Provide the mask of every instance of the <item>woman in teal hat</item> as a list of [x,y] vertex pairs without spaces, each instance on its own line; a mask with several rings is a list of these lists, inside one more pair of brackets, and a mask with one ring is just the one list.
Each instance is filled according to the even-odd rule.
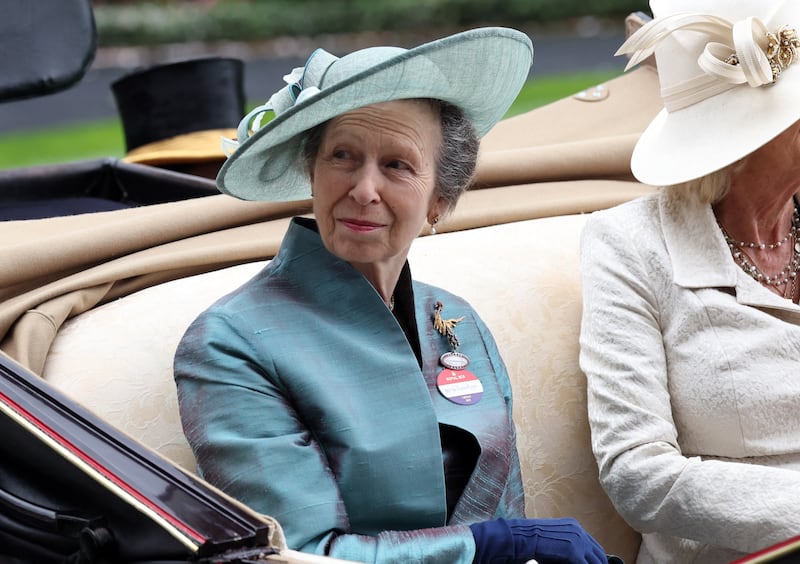
[[[445,291],[413,280],[406,259],[411,244],[427,222],[433,231],[439,219],[451,211],[473,176],[480,138],[505,114],[527,77],[533,56],[529,37],[514,30],[491,28],[462,33],[412,49],[375,47],[338,58],[318,49],[304,66],[286,77],[288,85],[241,122],[237,147],[221,169],[217,184],[223,192],[243,199],[285,201],[313,198],[314,219],[294,218],[277,255],[262,272],[204,312],[186,331],[174,363],[183,425],[203,477],[256,510],[274,516],[283,527],[290,548],[362,562],[541,562],[607,562],[602,548],[573,519],[527,520],[511,411],[511,391],[506,369],[486,325],[465,301]],[[276,117],[260,128],[260,116],[270,109]]]

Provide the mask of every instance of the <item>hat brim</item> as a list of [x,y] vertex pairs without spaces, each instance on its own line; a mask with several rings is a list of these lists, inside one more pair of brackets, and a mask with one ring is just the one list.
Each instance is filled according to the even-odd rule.
[[719,170],[743,158],[770,141],[800,119],[800,106],[796,99],[800,86],[800,64],[783,72],[774,85],[758,88],[743,85],[671,114],[663,109],[645,130],[636,145],[631,158],[632,173],[641,182],[656,186],[674,185],[698,178]]
[[146,144],[129,151],[122,159],[122,161],[139,164],[158,165],[182,163],[193,163],[219,161],[224,161],[227,156],[222,148],[222,138],[236,137],[236,129],[218,129],[193,132]]
[[[218,188],[224,193],[246,200],[290,201],[310,198],[310,185],[302,160],[301,152],[303,135],[311,128],[349,111],[372,104],[402,99],[425,98],[442,100],[459,107],[474,126],[479,136],[483,136],[504,116],[527,78],[533,57],[533,48],[529,38],[519,31],[503,28],[481,28],[457,34],[404,51],[366,70],[334,84],[292,106],[244,141],[223,165],[217,178]],[[437,76],[431,77],[431,68],[435,68]]]

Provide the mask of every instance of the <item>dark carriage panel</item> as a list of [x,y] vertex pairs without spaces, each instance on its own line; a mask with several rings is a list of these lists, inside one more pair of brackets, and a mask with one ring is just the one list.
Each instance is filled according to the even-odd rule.
[[219,559],[218,555],[253,550],[263,553],[273,552],[268,543],[271,524],[113,428],[23,368],[0,355],[0,437],[0,525],[0,558],[18,558],[25,562],[62,562],[80,554],[79,562],[173,562],[197,561],[214,556],[217,561],[238,561]]
[[0,220],[22,220],[88,213],[163,203],[219,194],[213,180],[146,165],[134,164],[111,158],[5,170],[0,175]]

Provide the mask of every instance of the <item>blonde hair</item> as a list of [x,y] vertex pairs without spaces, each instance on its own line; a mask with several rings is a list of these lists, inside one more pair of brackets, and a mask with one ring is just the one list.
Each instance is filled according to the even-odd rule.
[[705,204],[713,204],[717,202],[725,196],[730,188],[731,176],[742,167],[745,158],[723,168],[698,178],[674,185],[668,186],[672,191],[681,197],[698,201]]

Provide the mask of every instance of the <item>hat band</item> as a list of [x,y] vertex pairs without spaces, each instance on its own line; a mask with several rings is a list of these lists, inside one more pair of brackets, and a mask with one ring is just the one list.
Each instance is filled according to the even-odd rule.
[[765,24],[757,17],[750,17],[736,23],[717,16],[684,12],[653,20],[634,33],[620,48],[616,54],[632,54],[627,69],[652,55],[659,43],[677,31],[694,31],[706,34],[709,40],[696,62],[704,73],[683,81],[662,87],[661,93],[666,111],[672,112],[685,108],[745,83],[752,87],[760,87],[773,84],[784,70],[797,61],[800,48],[800,40],[795,29],[783,26],[774,33],[769,32]]

